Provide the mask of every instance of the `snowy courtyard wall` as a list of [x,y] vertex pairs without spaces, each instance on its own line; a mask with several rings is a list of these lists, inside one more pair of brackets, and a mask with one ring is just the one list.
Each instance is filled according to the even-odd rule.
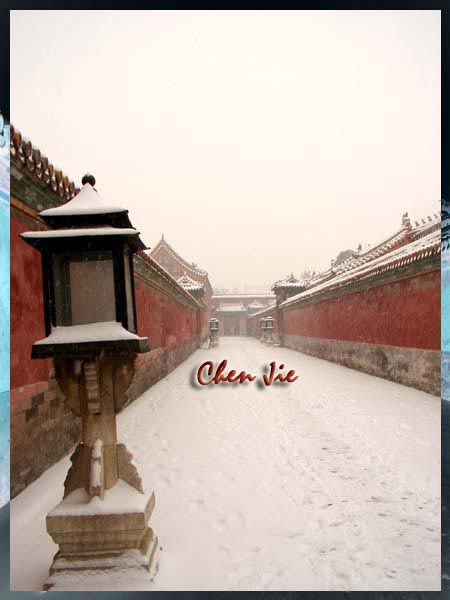
[[385,276],[347,286],[343,289],[325,292],[281,307],[283,345],[303,352],[440,396],[440,307],[440,260],[436,259],[419,261],[406,269],[399,269]]
[[[65,405],[63,395],[52,374],[52,360],[31,360],[31,344],[45,336],[40,254],[20,239],[20,232],[47,228],[36,214],[47,207],[60,205],[63,201],[57,193],[16,160],[11,160],[11,390],[11,497],[15,496],[53,464],[70,451],[78,441],[80,432],[80,421]],[[139,334],[149,338],[150,352],[138,356],[136,364],[137,371],[128,396],[133,400],[187,358],[199,345],[201,337],[205,334],[210,306],[203,302],[199,303],[150,257],[141,254],[134,259],[136,303]]]

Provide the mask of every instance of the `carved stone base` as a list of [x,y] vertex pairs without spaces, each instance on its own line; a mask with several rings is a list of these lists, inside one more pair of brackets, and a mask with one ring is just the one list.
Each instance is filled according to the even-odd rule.
[[92,583],[95,590],[98,585],[97,576],[101,573],[107,572],[111,583],[115,582],[114,577],[117,573],[122,581],[125,577],[130,582],[143,576],[151,583],[158,570],[159,564],[158,550],[160,549],[158,539],[151,528],[147,529],[139,549],[129,549],[124,551],[88,553],[64,554],[59,551],[55,556],[50,571],[50,575],[43,587],[45,591],[72,588],[76,591],[81,578],[85,587]]
[[60,546],[50,569],[50,576],[43,589],[50,589],[59,581],[66,585],[71,579],[70,575],[73,571],[75,589],[81,571],[88,577],[90,572],[109,570],[129,570],[130,579],[138,571],[144,570],[154,574],[157,568],[156,553],[158,546],[158,540],[148,522],[155,505],[155,498],[153,492],[149,497],[120,479],[113,487],[105,491],[104,499],[95,496],[91,497],[84,488],[77,488],[66,496],[61,503],[47,515],[47,530],[55,543]]

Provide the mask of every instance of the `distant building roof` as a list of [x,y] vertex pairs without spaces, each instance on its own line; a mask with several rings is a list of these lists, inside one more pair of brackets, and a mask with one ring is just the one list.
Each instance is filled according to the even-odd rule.
[[165,249],[169,255],[171,255],[183,268],[185,272],[194,274],[202,276],[206,278],[208,274],[205,270],[198,268],[195,263],[189,263],[178,254],[170,245],[164,237],[163,234],[160,240],[155,247],[150,250],[149,253],[152,257],[161,249]]
[[262,309],[256,312],[249,315],[248,317],[249,319],[253,319],[253,318],[266,313],[276,308],[276,302],[273,302],[269,304]]
[[258,309],[263,308],[268,305],[262,303],[257,300],[254,300],[254,301],[249,304],[248,303],[248,308],[254,309]]
[[245,312],[247,311],[247,307],[241,303],[220,303],[220,305],[218,309],[216,309],[216,312]]
[[246,293],[238,294],[234,293],[230,294],[214,294],[213,299],[217,300],[240,299],[249,299],[253,298],[256,299],[275,299],[275,294],[266,292],[264,293],[256,294],[250,294]]

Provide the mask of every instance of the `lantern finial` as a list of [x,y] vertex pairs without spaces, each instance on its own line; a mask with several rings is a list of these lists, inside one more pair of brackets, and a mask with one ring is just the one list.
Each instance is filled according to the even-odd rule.
[[82,184],[84,185],[87,183],[88,183],[93,187],[94,187],[96,182],[95,178],[92,174],[88,173],[87,173],[83,176],[82,180]]

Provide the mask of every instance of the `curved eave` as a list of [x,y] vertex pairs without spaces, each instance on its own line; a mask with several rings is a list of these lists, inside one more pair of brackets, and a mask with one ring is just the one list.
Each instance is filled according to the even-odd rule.
[[46,231],[40,231],[26,232],[19,235],[28,244],[40,251],[52,248],[56,249],[65,248],[69,249],[78,248],[86,248],[113,247],[127,242],[134,252],[146,249],[146,247],[140,238],[137,231],[131,232],[129,229],[119,230],[113,233],[100,233],[94,229],[88,232],[84,230],[69,230],[60,230],[60,236],[56,230]]
[[128,210],[106,212],[102,211],[91,213],[86,213],[64,214],[60,215],[51,213],[52,209],[47,209],[38,214],[51,229],[62,229],[72,227],[82,228],[88,226],[108,226],[120,228],[134,228],[128,216]]

